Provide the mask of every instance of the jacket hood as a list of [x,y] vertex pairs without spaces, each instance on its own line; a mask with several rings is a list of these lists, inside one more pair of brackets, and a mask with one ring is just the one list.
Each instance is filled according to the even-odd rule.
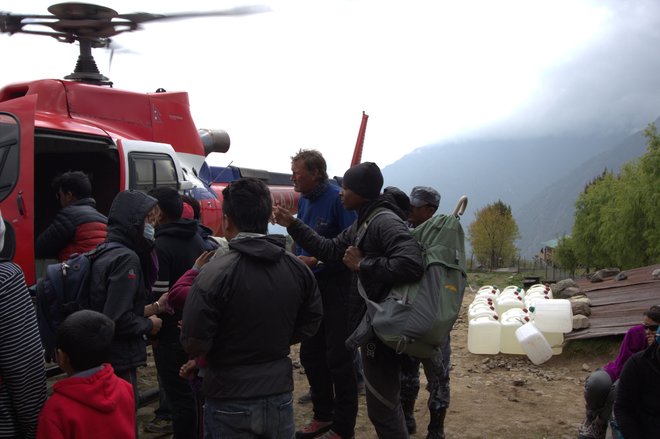
[[68,399],[72,400],[103,413],[110,413],[116,410],[117,404],[121,399],[116,396],[120,389],[116,384],[115,380],[114,371],[109,364],[104,364],[102,369],[90,376],[84,377],[78,377],[74,376],[57,382],[53,387],[53,391]]
[[182,238],[190,238],[197,234],[198,230],[197,220],[182,219],[161,225],[156,227],[155,234],[156,238],[164,236],[172,236]]
[[129,248],[136,249],[140,247],[140,241],[142,233],[144,221],[147,215],[157,203],[156,199],[141,192],[131,190],[121,192],[114,198],[108,217],[108,223],[107,230],[108,240],[121,242]]
[[270,235],[248,236],[241,236],[240,234],[229,242],[229,248],[244,254],[248,256],[266,261],[277,261],[285,254],[286,238],[282,235]]
[[381,195],[380,197],[373,200],[369,201],[364,204],[359,208],[358,213],[357,225],[359,226],[368,218],[372,211],[378,208],[385,208],[391,210],[401,218],[401,219],[405,221],[405,216],[400,208],[394,203],[393,198],[387,195]]

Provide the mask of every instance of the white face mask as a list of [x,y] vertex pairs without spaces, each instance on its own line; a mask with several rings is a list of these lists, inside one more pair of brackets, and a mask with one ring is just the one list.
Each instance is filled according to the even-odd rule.
[[149,223],[145,223],[144,227],[143,236],[148,240],[153,242],[155,239],[155,230],[154,226]]
[[0,211],[0,252],[3,250],[4,246],[4,240],[6,228],[5,224]]

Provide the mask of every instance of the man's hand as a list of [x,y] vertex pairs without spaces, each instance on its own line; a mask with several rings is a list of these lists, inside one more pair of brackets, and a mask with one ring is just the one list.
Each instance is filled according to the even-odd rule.
[[197,369],[197,364],[195,359],[190,359],[192,360],[189,360],[181,366],[179,373],[180,378],[189,379],[193,377],[195,372]]
[[299,255],[298,258],[310,268],[315,268],[318,263],[318,259],[314,257],[310,256]]
[[152,328],[149,334],[151,335],[155,335],[158,333],[162,326],[162,319],[155,315],[154,315],[147,317],[152,321],[153,325]]
[[351,270],[357,272],[361,269],[359,266],[362,259],[363,255],[360,249],[354,246],[349,246],[346,250],[342,260],[345,265]]
[[294,216],[286,209],[280,206],[274,206],[272,212],[271,223],[279,225],[285,227],[289,227],[295,220]]

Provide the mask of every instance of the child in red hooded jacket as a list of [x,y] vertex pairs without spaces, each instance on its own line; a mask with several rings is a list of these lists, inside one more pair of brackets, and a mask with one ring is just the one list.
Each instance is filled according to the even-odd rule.
[[135,403],[131,384],[115,375],[112,366],[106,362],[109,349],[114,336],[114,322],[103,314],[89,310],[82,310],[68,316],[56,331],[56,355],[59,366],[67,373],[68,377],[57,382],[53,388],[53,395],[47,401],[39,417],[37,432],[37,438],[59,439],[90,438],[101,439],[136,438]]

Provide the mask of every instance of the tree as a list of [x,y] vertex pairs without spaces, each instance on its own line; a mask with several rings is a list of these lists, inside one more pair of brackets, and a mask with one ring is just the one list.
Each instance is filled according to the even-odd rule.
[[654,124],[650,124],[645,130],[648,151],[639,160],[631,161],[623,166],[619,175],[606,171],[591,182],[587,186],[576,202],[575,220],[572,233],[572,248],[579,264],[587,269],[614,266],[624,269],[648,265],[660,262],[660,216],[658,206],[660,206],[660,137]]
[[499,200],[479,210],[475,213],[476,219],[468,226],[468,238],[470,242],[475,256],[480,264],[492,268],[500,268],[503,264],[512,262],[517,252],[514,241],[519,238],[518,227],[512,215],[510,206]]
[[553,259],[561,268],[570,272],[573,277],[579,265],[577,257],[575,252],[573,239],[569,236],[566,236],[559,239],[559,243],[553,252]]
[[576,202],[575,219],[572,234],[574,242],[574,251],[581,265],[589,271],[590,267],[601,268],[612,265],[612,260],[603,245],[601,230],[604,214],[603,210],[612,197],[615,176],[609,171],[605,170],[602,174],[588,184],[584,191],[580,194]]

